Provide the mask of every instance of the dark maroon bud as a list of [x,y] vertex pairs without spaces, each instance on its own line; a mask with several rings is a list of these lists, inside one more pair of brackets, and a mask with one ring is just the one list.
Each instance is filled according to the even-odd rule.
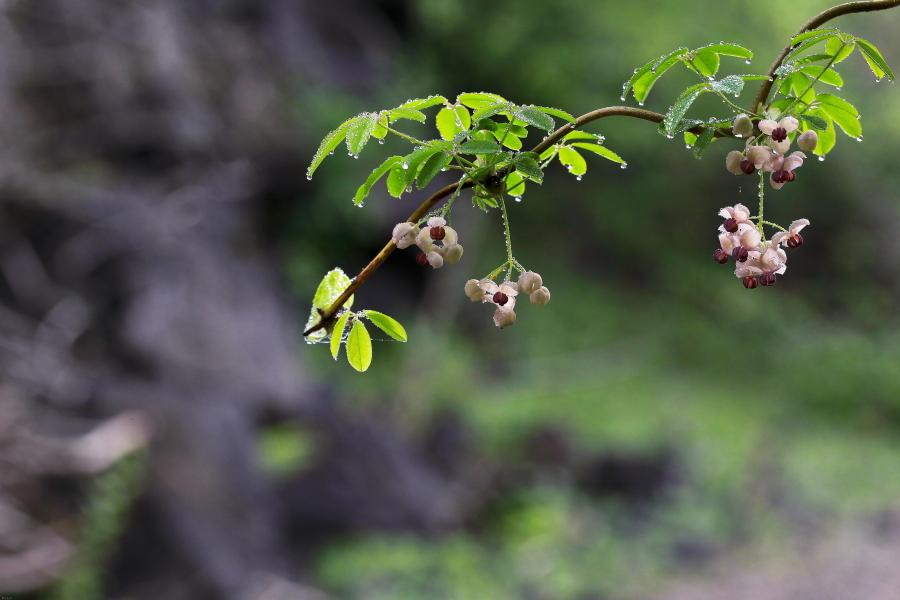
[[725,251],[721,249],[717,249],[714,253],[714,258],[719,264],[724,264],[728,262],[728,256]]
[[432,240],[437,241],[444,240],[446,233],[442,226],[430,227],[430,236]]
[[756,169],[755,165],[749,159],[745,159],[741,161],[740,166],[741,170],[746,174],[749,175],[754,173]]
[[500,306],[505,305],[508,301],[508,297],[505,293],[498,291],[493,296],[493,302]]
[[803,240],[802,236],[798,233],[794,233],[787,238],[786,245],[790,248],[797,248],[803,244]]
[[758,280],[754,277],[750,276],[747,276],[743,278],[742,282],[745,288],[752,289],[756,288],[759,284]]
[[787,139],[787,132],[785,128],[781,127],[778,127],[773,130],[771,137],[775,142],[781,142]]
[[776,275],[773,273],[763,273],[760,277],[760,281],[763,286],[771,286],[775,284],[776,280]]
[[733,233],[738,230],[738,223],[736,219],[732,218],[727,218],[723,224],[723,228],[728,232]]
[[737,262],[745,262],[748,258],[748,250],[741,246],[737,246],[739,247],[734,248],[732,252],[732,256],[736,259]]
[[425,266],[429,264],[427,257],[425,253],[421,253],[416,256],[416,260],[419,265]]

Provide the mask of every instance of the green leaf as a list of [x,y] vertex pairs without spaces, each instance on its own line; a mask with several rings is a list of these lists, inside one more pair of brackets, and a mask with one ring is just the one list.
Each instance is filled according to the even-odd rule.
[[513,171],[506,176],[507,193],[514,197],[521,197],[525,191],[525,178],[517,171]]
[[852,54],[855,47],[855,40],[852,39],[849,41],[842,40],[840,36],[838,36],[829,38],[826,44],[826,53],[835,58],[832,64],[836,64],[842,61]]
[[538,181],[543,178],[543,172],[538,163],[533,159],[529,157],[524,157],[519,155],[513,163],[517,171],[518,171],[530,178]]
[[818,155],[823,155],[828,153],[834,146],[836,142],[836,132],[832,120],[824,110],[818,109],[814,109],[810,111],[810,115],[817,117],[826,122],[828,128],[818,133],[818,142],[816,147],[814,153]]
[[725,55],[739,57],[752,60],[753,52],[742,46],[736,44],[724,43],[719,44],[715,44],[699,49],[702,52],[714,52],[721,55]]
[[799,65],[806,64],[823,60],[830,60],[831,56],[827,54],[821,53],[801,58],[797,60],[792,63],[794,65]]
[[815,116],[811,114],[800,114],[795,116],[804,121],[812,128],[816,130],[821,131],[825,130],[828,126],[828,122],[820,117]]
[[716,128],[712,126],[709,126],[704,129],[702,133],[698,136],[693,148],[693,153],[696,158],[700,159],[714,139]]
[[[305,329],[309,329],[317,323],[320,316],[318,311],[328,309],[352,282],[341,269],[335,268],[327,273],[321,281],[314,296],[310,316]],[[307,338],[310,342],[318,341],[328,335],[324,328],[310,334]],[[342,308],[351,308],[354,299],[352,295],[344,304]]]
[[814,89],[810,87],[811,79],[804,72],[795,72],[789,77],[790,87],[794,94],[807,104],[811,104],[815,98],[815,94]]
[[814,30],[795,36],[792,41],[793,47],[784,60],[788,61],[802,52],[811,47],[838,35],[840,32],[835,28],[827,28],[829,29]]
[[543,161],[547,160],[555,156],[558,151],[558,147],[555,145],[549,148],[541,153],[539,158]]
[[[488,118],[484,118],[477,121],[475,128],[478,131],[496,131],[501,126],[494,121]],[[475,119],[472,120],[475,121]]]
[[417,99],[408,101],[397,108],[406,108],[419,110],[440,104],[447,104],[447,99],[442,96],[435,95],[424,99]]
[[316,152],[310,166],[307,170],[307,178],[310,179],[317,168],[321,163],[345,138],[350,127],[362,117],[357,116],[347,120],[336,129],[326,135]]
[[738,75],[744,82],[758,80],[767,80],[769,77],[762,75]]
[[402,157],[398,156],[394,156],[387,159],[371,173],[364,184],[358,189],[354,198],[354,202],[357,206],[361,205],[370,192],[372,186],[386,173],[397,164],[401,162]]
[[648,63],[636,71],[632,77],[623,87],[622,99],[624,100],[629,90],[633,89],[633,93],[635,100],[642,104],[645,101],[648,94],[658,78],[664,74],[670,67],[679,62],[681,54],[688,49],[684,47],[681,47]]
[[388,115],[388,111],[379,113],[376,121],[376,125],[372,133],[372,137],[381,140],[385,138],[388,132],[389,120]]
[[409,169],[403,169],[400,164],[396,164],[390,171],[386,181],[387,190],[391,196],[399,198],[409,185],[408,173]]
[[511,111],[515,108],[514,104],[507,102],[497,103],[484,106],[475,111],[471,117],[472,121],[476,121],[502,113]]
[[715,75],[719,68],[720,62],[719,56],[716,52],[706,49],[698,51],[691,62],[699,70],[702,75],[709,77]]
[[482,92],[480,93],[466,93],[460,94],[457,98],[457,103],[459,103],[474,109],[478,109],[488,105],[507,102],[505,99],[498,95],[490,93]]
[[358,371],[363,372],[369,368],[372,360],[372,346],[370,336],[365,326],[358,318],[354,322],[347,340],[347,351],[348,361],[352,367]]
[[348,319],[353,313],[347,311],[338,319],[332,332],[332,336],[330,342],[330,348],[333,359],[337,359],[344,332]]
[[665,128],[665,122],[661,122],[658,127],[658,133],[665,135],[671,133],[673,137],[677,134],[681,133],[693,128],[698,125],[705,125],[704,121],[693,119],[683,119],[670,131]]
[[842,87],[844,84],[843,80],[838,73],[829,68],[827,69],[823,66],[807,66],[801,68],[801,71],[809,75],[814,79],[818,77],[820,82],[837,87]]
[[447,166],[453,157],[443,152],[432,155],[424,164],[418,174],[416,181],[418,189],[424,189],[439,171]]
[[568,146],[561,146],[559,149],[559,159],[562,164],[567,166],[570,173],[580,177],[586,172],[587,166],[586,162],[582,156],[575,150]]
[[436,117],[436,125],[441,135],[444,140],[452,140],[457,133],[467,132],[471,124],[471,119],[468,110],[463,106],[457,106],[452,108],[446,107],[442,108],[438,113]]
[[520,107],[514,114],[515,118],[535,127],[549,131],[555,129],[555,123],[553,119],[544,112],[534,107]]
[[693,86],[684,91],[680,97],[674,103],[663,121],[664,127],[668,134],[673,134],[678,123],[679,123],[690,106],[702,93],[708,91],[709,87],[708,83],[702,83]]
[[358,156],[365,145],[368,141],[376,126],[378,115],[375,113],[365,113],[354,123],[348,128],[346,138],[346,143],[349,153],[354,157]]
[[798,34],[791,39],[792,45],[795,46],[802,42],[820,37],[824,38],[833,36],[840,33],[840,30],[836,28],[824,28],[822,29],[814,29]]
[[491,131],[492,135],[496,138],[499,143],[502,139],[502,145],[513,150],[520,150],[523,146],[521,139],[512,133],[504,135],[503,130],[499,131]]
[[401,119],[409,119],[421,122],[425,122],[426,118],[425,114],[418,110],[406,108],[398,108],[389,111],[391,121],[395,121]]
[[894,75],[881,53],[877,48],[868,41],[857,38],[856,41],[863,56],[878,80],[886,75],[890,81],[894,81]]
[[577,142],[570,145],[572,146],[584,149],[595,153],[607,159],[624,165],[626,164],[625,160],[612,151],[605,147],[596,144]]
[[698,136],[693,133],[689,132],[684,132],[684,140],[688,146],[692,146],[697,142]]
[[709,85],[714,91],[736,95],[740,94],[744,86],[744,81],[741,77],[734,75],[730,75],[720,80],[710,82]]
[[472,140],[459,145],[459,152],[466,154],[491,154],[502,153],[503,150],[497,142],[476,140]]
[[555,116],[564,120],[568,122],[573,123],[576,121],[575,117],[569,113],[561,110],[553,108],[545,107],[534,106],[533,109],[540,111],[549,115]]
[[[522,126],[514,124],[509,124],[507,126],[510,133],[516,136],[521,137],[527,137],[528,133],[527,129]],[[504,130],[507,128],[502,126],[499,129]]]
[[564,136],[563,141],[568,141],[581,139],[585,139],[596,140],[600,142],[604,141],[604,136],[597,134],[586,132],[580,130],[576,130],[571,132]]
[[848,135],[855,138],[861,135],[862,131],[861,124],[858,119],[859,114],[855,107],[844,99],[828,94],[819,94],[816,99],[821,110],[823,111]]
[[394,339],[403,342],[407,342],[407,335],[405,330],[399,322],[392,318],[382,313],[370,310],[365,310],[364,314],[371,322]]

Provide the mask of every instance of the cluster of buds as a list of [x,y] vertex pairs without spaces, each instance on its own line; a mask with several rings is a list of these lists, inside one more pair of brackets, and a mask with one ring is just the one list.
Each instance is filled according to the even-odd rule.
[[[799,150],[787,155],[786,154],[790,147],[789,135],[798,129],[799,121],[793,117],[785,117],[778,122],[769,119],[761,120],[758,124],[759,131],[769,136],[769,146],[751,145],[749,139],[745,151],[731,151],[726,158],[726,169],[733,174],[753,174],[758,168],[770,173],[770,182],[774,189],[780,189],[785,183],[793,181],[796,177],[794,170],[802,165],[806,155]],[[797,143],[801,150],[812,151],[816,148],[818,141],[817,133],[811,129],[797,136]],[[752,123],[747,115],[738,115],[734,123],[733,131],[739,135],[748,135],[752,130]]]
[[403,249],[415,243],[422,251],[416,258],[417,262],[423,266],[430,264],[433,268],[440,268],[445,262],[452,263],[458,262],[463,254],[463,246],[458,243],[458,237],[456,231],[451,227],[447,226],[446,221],[440,217],[432,217],[427,222],[427,226],[420,229],[416,224],[410,222],[400,223],[393,228],[392,241],[398,248]]
[[751,223],[749,209],[740,203],[732,207],[724,207],[718,214],[726,219],[719,228],[719,236],[720,248],[714,252],[714,259],[721,264],[726,264],[731,256],[736,262],[735,275],[740,278],[747,289],[754,289],[759,285],[770,286],[775,284],[777,275],[785,273],[787,256],[783,247],[794,249],[803,244],[803,238],[799,232],[810,223],[807,219],[799,219],[791,223],[788,231],[775,234],[770,241],[763,241],[761,232]]
[[541,306],[548,303],[550,299],[550,293],[547,287],[543,286],[542,278],[539,274],[529,271],[521,274],[516,282],[506,282],[499,285],[489,279],[476,280],[471,278],[465,285],[465,294],[474,302],[490,303],[497,306],[493,318],[495,325],[502,329],[516,322],[516,316],[514,309],[516,302],[516,297],[519,293],[528,294],[532,304]]

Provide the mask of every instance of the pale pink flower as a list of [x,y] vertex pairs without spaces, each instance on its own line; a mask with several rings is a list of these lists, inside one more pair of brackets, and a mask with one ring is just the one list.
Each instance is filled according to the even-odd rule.
[[446,225],[445,219],[438,217],[433,217],[428,220],[427,225],[419,231],[415,242],[423,252],[429,252],[436,249],[434,247],[438,243],[445,248],[449,248],[457,245],[458,241],[458,237],[456,232],[453,228]]
[[802,152],[796,151],[787,156],[779,154],[773,155],[769,161],[763,166],[764,170],[772,173],[770,176],[770,183],[774,189],[779,189],[786,183],[795,180],[794,170],[802,165],[807,156]]
[[796,248],[803,244],[803,238],[798,232],[811,223],[806,219],[800,219],[792,222],[786,235],[782,238],[780,243],[789,248]]
[[786,270],[786,253],[779,245],[783,238],[789,234],[780,231],[772,237],[771,241],[767,243],[761,251],[754,251],[749,253],[748,260],[742,264],[738,264],[735,270],[735,276],[745,280],[745,287],[751,288],[746,279],[759,277],[761,284],[765,286],[775,285],[776,275],[783,274]]
[[403,249],[414,243],[419,233],[419,229],[414,223],[406,222],[397,224],[392,231],[392,240],[398,248]]
[[773,150],[780,154],[786,153],[790,146],[789,134],[797,130],[799,126],[799,121],[793,117],[784,117],[779,123],[769,119],[763,120],[758,123],[759,130],[765,134],[770,135],[770,144]]
[[505,308],[512,309],[515,305],[516,300],[515,298],[518,294],[518,288],[517,284],[508,282],[498,285],[490,279],[481,280],[478,285],[486,293],[481,302],[489,302]]
[[494,312],[493,320],[496,326],[502,329],[515,323],[516,319],[516,315],[511,307],[501,306]]
[[720,231],[725,231],[731,233],[738,231],[738,227],[743,223],[750,223],[750,210],[745,206],[741,204],[736,204],[735,206],[722,208],[718,214],[726,219],[720,227]]

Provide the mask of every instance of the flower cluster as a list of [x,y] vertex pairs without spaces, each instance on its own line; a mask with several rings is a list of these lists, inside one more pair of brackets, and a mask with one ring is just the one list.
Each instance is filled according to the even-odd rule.
[[[794,170],[801,166],[807,157],[802,151],[796,151],[787,156],[791,142],[788,136],[799,128],[799,121],[793,117],[786,117],[777,122],[768,118],[758,122],[758,127],[762,134],[769,136],[769,146],[752,145],[753,138],[749,139],[744,151],[731,151],[726,158],[726,167],[729,172],[736,174],[753,174],[758,168],[771,173],[770,182],[773,188],[780,189],[785,183],[793,181],[796,177]],[[809,130],[796,137],[798,145],[802,150],[811,152],[817,147],[818,137],[815,131]],[[737,134],[740,129],[741,135],[748,134],[753,130],[747,126],[749,119],[746,115],[737,115],[733,129]]]
[[479,300],[483,303],[491,303],[497,306],[493,318],[495,324],[502,329],[516,322],[516,314],[514,310],[516,303],[516,297],[520,292],[528,295],[532,304],[537,305],[543,305],[548,303],[550,299],[550,291],[544,286],[540,275],[530,271],[520,274],[517,282],[505,282],[499,285],[489,279],[476,280],[471,278],[465,285],[465,293],[473,302]]
[[398,248],[403,249],[415,243],[423,252],[416,257],[417,262],[423,266],[429,264],[434,268],[440,268],[445,262],[452,263],[458,262],[463,254],[463,246],[458,243],[458,237],[456,231],[451,227],[447,226],[445,219],[438,217],[432,217],[427,222],[427,226],[420,229],[415,223],[407,222],[398,224],[393,228],[392,241]]
[[760,284],[770,286],[775,284],[777,275],[785,273],[787,256],[783,247],[794,249],[803,244],[803,238],[799,232],[810,223],[806,218],[793,221],[788,230],[777,233],[768,241],[763,240],[761,232],[750,220],[750,213],[746,206],[739,204],[732,207],[724,207],[718,214],[726,219],[719,228],[719,236],[720,248],[714,252],[714,259],[721,264],[727,263],[730,256],[736,261],[735,275],[742,280],[744,286],[749,289],[754,289]]

